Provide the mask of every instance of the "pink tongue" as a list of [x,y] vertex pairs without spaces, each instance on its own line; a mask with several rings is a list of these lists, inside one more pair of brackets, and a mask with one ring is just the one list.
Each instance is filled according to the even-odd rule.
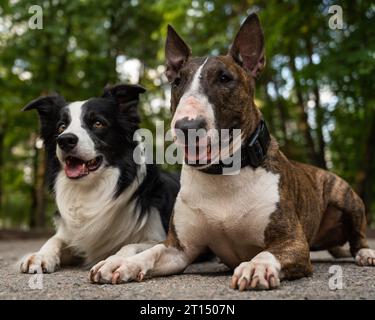
[[90,172],[89,171],[85,163],[72,162],[70,163],[65,165],[65,174],[70,178],[78,178],[86,175]]

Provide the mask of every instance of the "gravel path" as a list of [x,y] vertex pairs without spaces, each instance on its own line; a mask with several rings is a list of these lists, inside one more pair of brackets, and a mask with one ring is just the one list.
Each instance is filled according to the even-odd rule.
[[[326,252],[312,253],[314,272],[314,276],[294,281],[284,281],[279,289],[271,291],[252,291],[242,292],[234,291],[229,288],[231,273],[224,265],[214,262],[197,264],[190,267],[181,275],[151,279],[141,283],[132,283],[113,286],[109,285],[94,285],[89,283],[87,277],[88,271],[76,268],[63,269],[53,274],[41,275],[34,275],[20,274],[15,267],[16,262],[23,254],[37,250],[44,240],[24,240],[20,241],[0,241],[0,299],[375,299],[375,268],[367,267],[357,267],[351,259],[337,260],[332,259]],[[332,268],[337,276],[342,269],[342,289],[330,290],[329,286],[330,278],[334,275],[329,273],[330,268],[334,265],[341,269]],[[371,246],[375,249],[375,240],[371,240]],[[337,281],[331,280],[332,284],[337,285]]]

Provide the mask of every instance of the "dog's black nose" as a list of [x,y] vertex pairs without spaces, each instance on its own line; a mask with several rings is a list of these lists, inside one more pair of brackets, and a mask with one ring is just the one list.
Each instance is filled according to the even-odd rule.
[[75,148],[78,142],[78,138],[75,134],[69,133],[68,133],[60,135],[57,139],[57,142],[59,146],[63,151],[68,152]]
[[205,135],[205,132],[201,132],[197,130],[204,129],[206,129],[207,125],[207,124],[206,120],[202,117],[198,117],[195,119],[190,119],[186,117],[179,120],[177,120],[174,126],[176,130],[176,134],[177,140],[178,140],[186,145],[189,144],[189,141],[193,141],[195,142],[198,136],[201,136],[201,134]]
[[179,129],[180,130],[186,135],[188,134],[188,129],[193,130],[206,129],[207,122],[206,121],[203,117],[199,117],[195,119],[192,119],[184,118],[177,121],[176,121],[175,125],[175,129]]

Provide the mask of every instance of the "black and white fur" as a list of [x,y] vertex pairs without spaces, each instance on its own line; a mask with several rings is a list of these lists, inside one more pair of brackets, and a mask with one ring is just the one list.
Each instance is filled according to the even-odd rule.
[[[165,239],[170,216],[179,187],[178,177],[161,171],[154,164],[137,164],[133,158],[133,153],[139,142],[133,140],[134,133],[139,127],[140,120],[137,108],[139,95],[145,90],[137,85],[118,85],[105,89],[103,97],[68,103],[60,96],[50,96],[37,99],[28,104],[23,110],[37,109],[41,124],[41,135],[44,141],[47,155],[47,175],[49,186],[54,192],[59,213],[56,219],[56,234],[46,242],[38,252],[25,256],[20,263],[21,272],[29,273],[53,272],[62,264],[67,263],[73,258],[81,258],[86,265],[92,265],[118,252],[123,256],[131,256]],[[83,167],[75,166],[69,171],[68,162],[73,156]],[[76,168],[85,168],[83,175],[70,176],[77,172]],[[67,148],[66,141],[62,142],[67,136],[75,139]],[[89,163],[94,164],[90,170]]]

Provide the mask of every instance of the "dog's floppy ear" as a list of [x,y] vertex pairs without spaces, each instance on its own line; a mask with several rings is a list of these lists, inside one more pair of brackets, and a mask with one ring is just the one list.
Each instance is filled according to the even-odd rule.
[[265,58],[264,37],[259,18],[255,13],[251,13],[245,20],[237,34],[228,54],[247,71],[251,73],[252,76],[256,77],[265,66]]
[[169,82],[172,82],[176,77],[180,69],[183,65],[188,59],[191,54],[191,50],[189,47],[173,28],[172,26],[168,25],[167,37],[165,46],[166,68],[166,75]]
[[59,95],[55,94],[56,95],[52,95],[36,99],[27,104],[21,111],[28,111],[34,109],[38,111],[41,127],[41,133],[43,138],[46,139],[50,134],[54,134],[56,129],[56,125],[58,120],[58,115],[61,108],[66,105],[65,99]]
[[145,88],[139,85],[121,84],[112,86],[108,86],[104,89],[103,98],[110,98],[115,100],[118,105],[120,112],[126,113],[127,116],[140,123],[140,119],[138,109],[139,95],[145,92],[146,90]]

